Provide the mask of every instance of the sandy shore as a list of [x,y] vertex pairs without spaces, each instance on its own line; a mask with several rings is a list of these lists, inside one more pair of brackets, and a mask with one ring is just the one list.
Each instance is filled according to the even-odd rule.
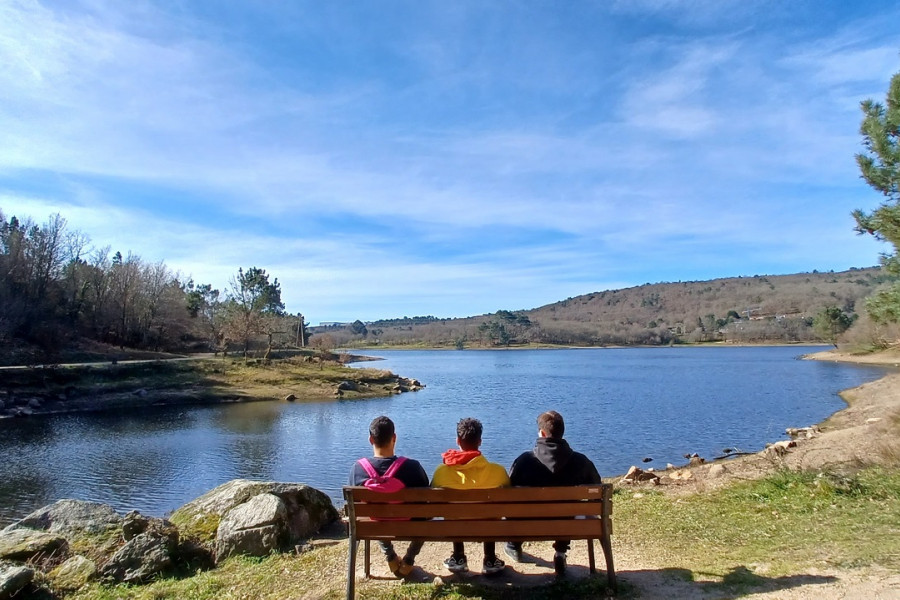
[[[801,436],[794,447],[781,454],[763,452],[688,468],[657,472],[661,481],[655,488],[667,493],[682,494],[719,487],[734,481],[762,477],[780,467],[815,469],[855,468],[883,460],[886,448],[893,446],[900,457],[900,440],[896,439],[894,421],[900,418],[900,376],[899,372],[842,393],[849,406],[820,424],[812,437]],[[717,588],[715,579],[705,580],[695,572],[692,578],[665,564],[658,564],[641,549],[629,543],[626,531],[612,537],[617,574],[635,588],[635,595],[644,600],[723,600],[727,598],[746,597],[762,600],[900,600],[900,573],[874,567],[850,570],[812,569],[808,573],[767,579],[766,588],[745,596],[736,596]],[[499,576],[487,578],[477,573],[454,576],[488,585],[527,587],[549,585],[554,579],[550,544],[526,544],[526,552],[534,552],[533,562],[511,565]],[[436,577],[449,577],[442,563],[449,549],[441,544],[426,544],[418,560],[419,566],[412,576],[415,581],[431,581]],[[858,356],[836,351],[824,351],[805,357],[811,360],[839,361],[900,367],[900,353]],[[585,543],[572,543],[567,578],[587,577],[587,552]],[[372,566],[379,585],[399,585],[376,556]],[[470,556],[477,566],[483,551],[474,544]],[[602,552],[597,558],[602,565]]]

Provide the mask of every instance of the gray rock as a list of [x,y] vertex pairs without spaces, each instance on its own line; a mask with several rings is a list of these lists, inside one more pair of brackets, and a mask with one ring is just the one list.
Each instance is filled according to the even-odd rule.
[[60,590],[69,591],[73,591],[79,589],[92,580],[97,576],[98,571],[94,562],[80,555],[77,555],[70,558],[48,574],[53,583],[53,587]]
[[16,596],[25,588],[30,585],[34,577],[35,573],[33,569],[8,562],[0,561],[0,600],[7,600]]
[[[159,526],[152,524],[145,531],[132,538],[113,555],[100,571],[101,576],[125,583],[137,583],[145,581],[158,574],[165,572],[173,565],[178,548],[178,531],[171,524]],[[154,520],[166,524],[163,520]]]
[[212,516],[217,516],[220,520],[232,509],[258,495],[268,493],[279,497],[287,509],[288,544],[295,544],[310,536],[338,518],[338,513],[328,496],[316,489],[303,484],[253,481],[242,479],[227,482],[176,510],[171,516],[171,520],[180,526],[189,526],[206,520]]
[[66,539],[54,534],[28,529],[16,529],[7,531],[0,531],[0,559],[8,559],[22,562],[31,561],[41,561],[45,559],[61,555],[67,551],[68,543]]
[[274,551],[282,550],[288,544],[287,517],[287,508],[282,500],[276,495],[265,493],[256,496],[229,511],[222,519],[217,530],[216,543],[216,562],[233,555],[238,554],[254,556],[265,556]]
[[129,541],[138,535],[145,532],[150,525],[151,519],[142,515],[137,511],[131,511],[124,516],[122,526],[123,537],[125,541]]
[[123,519],[109,506],[104,504],[70,499],[64,499],[33,512],[22,519],[6,527],[3,531],[26,528],[57,533],[61,535],[89,533],[96,534],[120,527]]

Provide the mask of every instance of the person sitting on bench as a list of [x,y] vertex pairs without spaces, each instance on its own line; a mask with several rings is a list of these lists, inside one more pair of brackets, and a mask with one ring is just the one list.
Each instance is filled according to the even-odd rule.
[[[601,478],[594,464],[583,454],[573,451],[563,436],[565,428],[563,417],[557,411],[546,411],[537,418],[538,436],[533,450],[521,454],[510,467],[509,476],[513,486],[552,487],[601,483]],[[569,549],[569,540],[558,540],[553,545],[555,552],[553,561],[556,574],[560,576],[564,574],[566,569],[566,554]],[[506,554],[518,562],[522,562],[522,543],[508,542],[505,549]]]
[[[432,479],[432,487],[457,489],[486,489],[510,486],[510,480],[503,466],[488,461],[479,450],[482,440],[483,426],[479,420],[472,418],[465,418],[460,420],[457,426],[457,444],[460,450],[450,449],[442,455],[443,463],[437,467]],[[496,542],[484,542],[483,573],[487,575],[498,573],[505,568],[505,563],[496,556]],[[451,557],[444,561],[450,572],[457,573],[469,571],[463,542],[453,542],[453,551]]]
[[[379,477],[399,480],[406,487],[428,487],[429,483],[427,473],[418,461],[403,457],[397,457],[394,451],[397,439],[394,422],[386,416],[379,416],[372,421],[369,428],[369,442],[372,446],[373,456],[356,462],[351,469],[349,485],[354,486],[366,485]],[[390,541],[378,541],[391,572],[398,577],[406,577],[412,572],[415,559],[425,542],[411,541],[403,558],[399,559]]]

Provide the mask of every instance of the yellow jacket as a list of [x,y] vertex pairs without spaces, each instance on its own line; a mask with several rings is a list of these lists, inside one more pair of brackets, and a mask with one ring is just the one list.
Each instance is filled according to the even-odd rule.
[[456,464],[452,465],[442,464],[435,470],[431,483],[432,487],[439,487],[455,489],[486,489],[510,486],[510,481],[505,468],[499,464],[489,462],[481,454],[464,464]]

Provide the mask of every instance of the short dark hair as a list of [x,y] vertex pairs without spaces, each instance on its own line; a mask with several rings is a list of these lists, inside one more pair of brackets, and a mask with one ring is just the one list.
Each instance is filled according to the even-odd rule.
[[471,444],[476,444],[481,441],[483,429],[482,423],[478,420],[474,418],[462,418],[457,425],[457,436],[461,442]]
[[545,433],[547,437],[556,438],[562,438],[564,434],[565,428],[563,417],[556,411],[549,411],[542,413],[537,419],[538,428]]
[[378,416],[370,424],[369,429],[369,433],[375,445],[379,447],[383,447],[390,442],[395,433],[395,426],[392,420],[386,416]]

